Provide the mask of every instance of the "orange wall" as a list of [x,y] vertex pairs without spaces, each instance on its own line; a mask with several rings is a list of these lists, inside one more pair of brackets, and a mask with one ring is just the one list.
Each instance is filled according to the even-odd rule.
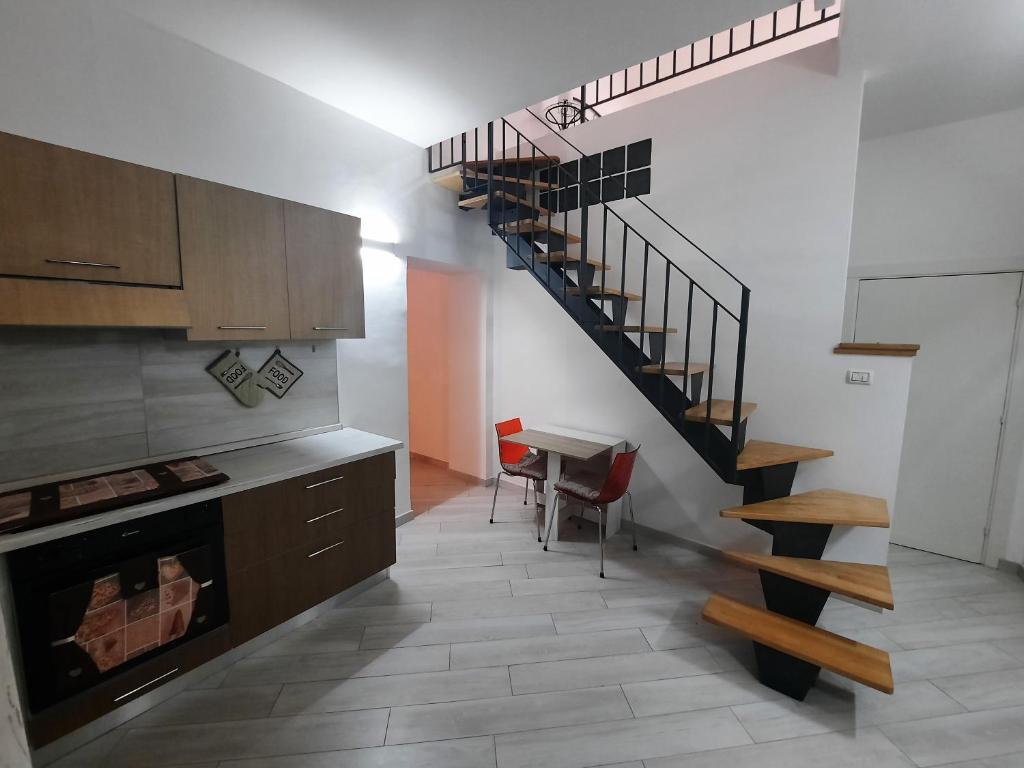
[[441,273],[416,269],[409,267],[407,287],[409,405],[410,451],[446,462],[449,458],[449,337],[448,326],[449,278]]

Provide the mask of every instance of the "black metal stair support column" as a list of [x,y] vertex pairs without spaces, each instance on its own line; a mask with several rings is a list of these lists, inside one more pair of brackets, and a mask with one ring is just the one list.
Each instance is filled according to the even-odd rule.
[[743,487],[743,504],[747,505],[784,497],[791,495],[792,486],[795,478],[798,462],[789,463],[754,469],[741,470],[737,474],[738,483]]

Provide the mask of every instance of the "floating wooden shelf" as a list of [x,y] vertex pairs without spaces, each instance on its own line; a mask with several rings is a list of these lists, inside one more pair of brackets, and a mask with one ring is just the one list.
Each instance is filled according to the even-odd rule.
[[840,343],[833,350],[834,354],[915,357],[920,349],[920,345],[914,344],[855,343]]
[[737,470],[746,470],[804,461],[814,460],[833,456],[834,452],[830,450],[756,440],[749,440],[737,459]]
[[822,489],[757,503],[725,509],[720,512],[722,517],[755,520],[888,528],[890,523],[885,499],[827,489]]
[[706,363],[690,362],[688,366],[681,362],[665,362],[663,371],[661,364],[648,364],[637,368],[641,373],[650,374],[662,374],[672,376],[678,376],[691,375],[708,372],[710,366]]
[[[706,401],[687,409],[684,414],[685,420],[693,422],[705,422],[709,421],[713,424],[725,426],[731,426],[733,422],[733,407],[734,401],[721,399],[711,399],[711,416],[708,420],[708,406]],[[741,402],[740,407],[740,420],[744,421],[757,410],[757,403]]]
[[711,595],[702,612],[704,619],[716,625],[736,630],[757,642],[804,661],[821,667],[887,694],[893,694],[894,686],[889,655],[881,650],[834,634],[825,630],[719,595]]
[[888,570],[885,566],[819,560],[736,551],[725,551],[725,555],[736,562],[869,603],[890,610],[894,608],[894,600]]

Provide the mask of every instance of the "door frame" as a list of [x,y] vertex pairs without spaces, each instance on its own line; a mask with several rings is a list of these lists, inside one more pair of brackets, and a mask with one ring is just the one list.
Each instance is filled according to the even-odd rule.
[[[883,268],[852,271],[848,276],[842,339],[846,341],[854,341],[859,304],[861,283],[866,281],[939,277],[961,277],[983,275],[1006,274],[1017,275],[1020,280],[1011,346],[1007,380],[1004,386],[999,428],[982,544],[981,564],[995,567],[1001,559],[1001,553],[991,553],[991,545],[993,529],[996,523],[996,507],[1002,476],[1007,430],[1014,401],[1014,384],[1018,370],[1018,357],[1022,341],[1022,326],[1024,322],[1024,268],[1007,268],[940,270],[901,270],[897,267],[890,271]],[[1005,520],[998,521],[1008,526],[1011,512],[1007,511]],[[1024,401],[1019,406],[1024,412]]]

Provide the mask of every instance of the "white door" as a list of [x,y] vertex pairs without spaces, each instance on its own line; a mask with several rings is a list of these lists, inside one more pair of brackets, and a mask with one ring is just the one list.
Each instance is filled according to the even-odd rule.
[[896,502],[893,512],[892,542],[973,562],[982,561],[989,505],[997,457],[1000,427],[1009,373],[1021,277],[1019,273],[860,280],[854,341],[862,342],[919,343],[922,349],[914,362]]

